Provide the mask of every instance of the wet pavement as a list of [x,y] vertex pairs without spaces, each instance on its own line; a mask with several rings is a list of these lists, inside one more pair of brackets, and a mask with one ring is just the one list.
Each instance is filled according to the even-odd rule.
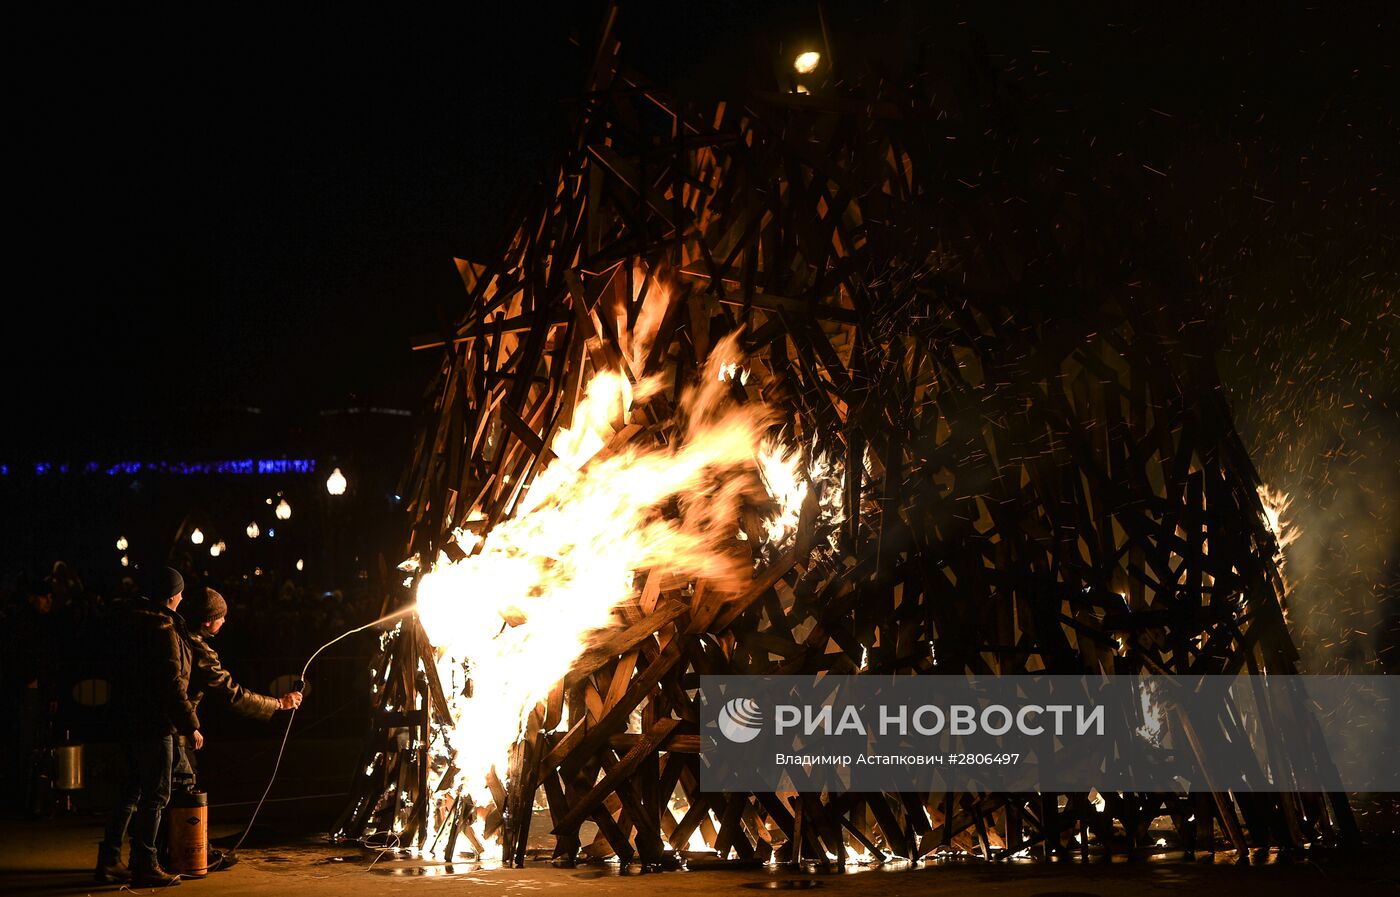
[[[208,897],[231,895],[364,895],[428,893],[519,895],[562,894],[655,896],[663,888],[666,897],[797,890],[830,894],[877,894],[881,897],[976,894],[983,897],[1146,897],[1158,893],[1217,894],[1241,897],[1376,895],[1400,892],[1400,854],[1373,848],[1354,855],[1318,854],[1287,862],[1272,854],[1256,854],[1251,865],[1239,865],[1232,851],[1184,861],[1178,853],[1165,852],[1138,862],[1044,864],[1030,861],[992,864],[957,858],[924,864],[857,867],[837,872],[756,866],[717,868],[715,863],[694,862],[690,871],[657,873],[607,862],[557,870],[544,858],[529,861],[525,869],[507,869],[488,863],[427,861],[398,852],[331,844],[310,835],[295,836],[274,827],[255,830],[234,868],[180,884],[178,893]],[[119,894],[131,890],[92,883],[91,866],[102,820],[91,817],[71,817],[53,821],[0,823],[0,895]],[[227,844],[239,836],[238,826],[224,825],[210,831],[216,844]]]

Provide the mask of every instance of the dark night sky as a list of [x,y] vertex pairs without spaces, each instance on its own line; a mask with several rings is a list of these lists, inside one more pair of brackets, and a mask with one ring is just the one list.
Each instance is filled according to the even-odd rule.
[[[432,362],[408,351],[409,340],[454,312],[461,293],[451,256],[485,256],[510,226],[509,204],[547,166],[584,64],[570,32],[591,39],[600,3],[565,4],[502,4],[490,15],[465,7],[417,19],[246,5],[56,15],[14,27],[10,168],[10,281],[6,304],[6,413],[0,460],[180,456],[197,424],[224,408],[254,405],[293,421],[351,398],[416,408]],[[1216,315],[1224,341],[1221,364],[1242,431],[1265,477],[1307,497],[1305,512],[1326,516],[1306,562],[1364,571],[1361,587],[1393,587],[1400,497],[1395,362],[1400,104],[1393,61],[1400,37],[1394,3],[1241,4],[1188,2],[1126,12],[1123,4],[976,3],[915,6],[934,27],[975,31],[1003,78],[1091,140],[1153,170],[1143,199]],[[625,55],[638,69],[691,90],[739,84],[762,75],[756,39],[812,30],[815,3],[624,3],[619,27]],[[896,14],[898,4],[832,2],[833,20],[854,31]]]
[[[493,15],[465,11],[413,21],[239,6],[188,17],[127,10],[35,22],[23,40],[17,163],[11,167],[13,269],[22,273],[9,305],[37,318],[11,332],[7,384],[25,422],[4,440],[6,457],[118,455],[136,427],[144,439],[180,446],[180,408],[254,405],[299,415],[357,395],[389,404],[414,405],[429,368],[406,349],[411,335],[432,330],[459,294],[452,254],[484,255],[504,230],[510,202],[545,166],[566,118],[562,101],[581,80],[582,55],[567,38],[596,28],[596,4],[509,4]],[[1205,239],[1233,228],[1198,264],[1227,270],[1236,242],[1293,239],[1308,225],[1316,256],[1369,250],[1355,236],[1394,222],[1393,157],[1398,134],[1386,52],[1397,36],[1383,5],[1254,14],[1221,12],[1222,4],[1173,4],[1171,13],[1052,12],[1035,5],[965,4],[933,17],[957,28],[963,20],[983,35],[993,63],[1082,119],[1086,134],[1112,139],[1168,175],[1156,206]],[[664,79],[740,79],[756,31],[808,27],[816,4],[782,3],[755,14],[750,4],[629,4],[621,23],[628,54],[642,69]],[[1269,197],[1272,206],[1231,203],[1244,188]]]
[[353,393],[384,404],[415,406],[427,373],[408,353],[409,336],[436,328],[436,311],[461,291],[450,257],[486,246],[502,225],[500,209],[546,159],[568,52],[567,29],[519,17],[479,32],[462,19],[404,23],[348,20],[334,14],[297,20],[240,5],[215,18],[183,21],[145,13],[87,17],[36,29],[28,88],[22,97],[21,165],[13,169],[22,208],[20,265],[36,274],[23,305],[39,317],[20,349],[22,395],[34,412],[23,439],[40,452],[122,454],[126,417],[153,426],[143,408],[160,406],[154,426],[179,451],[181,408],[254,405],[295,415],[337,404]]

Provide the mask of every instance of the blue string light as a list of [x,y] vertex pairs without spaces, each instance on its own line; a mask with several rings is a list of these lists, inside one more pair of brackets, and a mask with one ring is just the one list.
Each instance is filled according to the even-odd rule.
[[[62,475],[74,471],[92,474],[102,473],[108,476],[133,476],[143,473],[183,476],[199,475],[252,476],[277,476],[314,474],[317,466],[315,459],[233,459],[207,462],[172,461],[151,462],[129,461],[119,462],[105,466],[94,461],[72,467],[67,464],[56,465],[50,462],[35,462],[32,469],[35,476],[47,476],[54,473]],[[8,465],[0,464],[0,476],[9,476],[13,471]]]

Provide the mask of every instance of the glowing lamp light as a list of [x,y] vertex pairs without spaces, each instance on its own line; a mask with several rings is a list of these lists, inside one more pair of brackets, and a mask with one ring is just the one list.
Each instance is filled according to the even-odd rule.
[[121,556],[120,562],[123,567],[129,566],[130,562],[129,557],[125,554]]
[[292,515],[292,510],[290,505],[285,498],[282,498],[275,508],[275,516],[280,520],[288,520]]
[[250,522],[246,529],[246,533],[249,539],[255,539],[259,537],[261,531],[255,521],[254,522]]
[[347,487],[347,482],[346,478],[339,467],[335,467],[329,476],[326,481],[326,488],[329,494],[333,496],[343,495]]
[[821,58],[821,53],[814,51],[806,51],[795,57],[793,64],[795,71],[800,74],[808,74],[814,71],[820,62]]
[[305,567],[303,559],[297,559],[295,566],[297,571],[303,571]]
[[219,557],[223,551],[223,543],[219,542],[211,545],[209,549],[209,553],[211,557]]
[[118,551],[126,551],[129,546],[129,542],[125,536],[120,536],[114,545]]
[[195,545],[200,545],[204,543],[205,537],[201,529],[195,528],[190,534],[190,542]]

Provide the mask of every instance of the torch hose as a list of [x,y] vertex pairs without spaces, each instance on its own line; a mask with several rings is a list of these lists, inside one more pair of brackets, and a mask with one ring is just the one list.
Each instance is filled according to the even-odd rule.
[[[238,841],[232,849],[233,853],[241,848],[252,828],[276,780],[298,708],[294,706],[290,712],[269,780],[249,820]],[[402,609],[342,633],[321,646],[308,658],[300,673],[300,681],[304,683],[311,664],[324,650],[343,639],[362,631],[412,612],[416,609],[416,604],[410,604]]]

